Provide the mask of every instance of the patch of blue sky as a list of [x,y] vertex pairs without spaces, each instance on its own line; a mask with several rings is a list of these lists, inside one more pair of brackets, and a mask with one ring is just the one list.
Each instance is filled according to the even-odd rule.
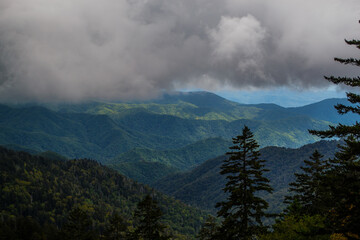
[[[291,89],[286,87],[282,87],[273,89],[261,90],[245,90],[231,89],[227,88],[222,90],[211,91],[214,93],[222,97],[232,101],[244,104],[274,103],[283,107],[297,107],[306,105],[321,101],[325,99],[334,98],[346,98],[346,91],[336,87],[337,86],[331,86],[327,88],[317,89],[309,89],[305,90]],[[197,88],[190,89],[181,89],[180,91],[188,92],[191,91],[204,91],[203,89]]]
[[295,107],[302,106],[321,101],[322,100],[332,98],[346,98],[346,92],[335,87],[330,87],[326,89],[295,90],[284,87],[279,88],[268,90],[225,90],[215,91],[214,93],[227,99],[237,102],[245,104],[272,103],[279,105],[283,107]]

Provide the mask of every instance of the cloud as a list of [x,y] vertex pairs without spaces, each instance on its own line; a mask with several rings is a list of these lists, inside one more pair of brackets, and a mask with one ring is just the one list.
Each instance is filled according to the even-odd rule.
[[239,71],[243,73],[249,72],[258,78],[265,78],[265,75],[261,71],[264,50],[262,45],[266,35],[266,30],[262,27],[258,20],[251,15],[240,18],[232,17],[222,17],[216,29],[212,29],[209,34],[210,36],[210,43],[213,49],[212,56],[214,62],[228,64],[234,63],[238,65],[234,67],[234,71]]
[[58,101],[69,100],[73,101],[99,98],[120,99],[138,99],[155,97],[160,91],[186,87],[200,87],[204,89],[216,90],[226,86],[242,89],[255,88],[263,89],[281,86],[296,88],[322,87],[328,83],[321,76],[328,74],[356,74],[355,70],[333,63],[334,56],[346,57],[354,54],[354,49],[345,45],[342,39],[359,37],[360,26],[357,22],[359,14],[360,2],[356,0],[318,0],[307,3],[297,0],[290,1],[280,0],[267,1],[263,0],[228,0],[224,1],[210,0],[177,1],[155,0],[109,0],[105,1],[87,0],[0,0],[0,101]]

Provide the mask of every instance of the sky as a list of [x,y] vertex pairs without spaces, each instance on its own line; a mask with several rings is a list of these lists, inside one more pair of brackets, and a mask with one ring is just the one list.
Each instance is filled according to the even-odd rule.
[[357,76],[359,72],[356,68],[333,62],[334,57],[357,57],[357,48],[345,45],[344,39],[360,39],[360,0],[316,0],[310,1],[290,0],[176,0],[104,0],[0,0],[0,102],[53,101],[82,101],[98,99],[126,100],[151,99],[166,91],[199,89],[214,92],[242,103],[274,102],[284,106],[295,106],[329,97],[345,97],[343,89],[336,89],[324,79],[323,75],[348,76]]
[[283,107],[296,107],[303,106],[331,98],[346,98],[346,91],[332,87],[322,89],[296,90],[289,89],[285,87],[280,87],[275,89],[261,90],[227,90],[215,91],[216,94],[225,98],[239,103],[246,104],[273,103]]

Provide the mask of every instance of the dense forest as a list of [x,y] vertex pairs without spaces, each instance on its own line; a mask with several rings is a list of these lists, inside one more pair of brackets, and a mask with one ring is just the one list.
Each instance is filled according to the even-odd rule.
[[331,106],[338,103],[345,103],[347,99],[329,99],[306,106],[294,108],[286,108],[273,104],[264,104],[246,105],[233,102],[208,92],[192,92],[165,95],[161,99],[144,102],[125,103],[121,102],[95,102],[71,104],[17,104],[0,105],[0,145],[15,150],[21,150],[33,153],[40,153],[46,151],[56,152],[70,159],[77,158],[87,158],[94,159],[108,166],[133,179],[146,184],[152,184],[169,174],[189,170],[209,159],[214,158],[225,153],[231,142],[231,137],[240,131],[244,124],[248,125],[262,149],[267,146],[292,147],[299,147],[320,139],[308,133],[307,129],[325,129],[330,124],[336,124],[340,121],[346,123],[354,123],[354,115],[339,117]]
[[[195,92],[177,96],[176,101],[169,97],[162,102],[157,102],[144,104],[108,103],[99,102],[59,106],[7,105],[0,105],[0,144],[15,150],[27,150],[40,152],[51,150],[69,158],[90,158],[103,162],[120,157],[127,152],[131,153],[134,149],[163,151],[170,150],[178,150],[209,138],[220,138],[229,143],[235,132],[240,132],[243,125],[249,125],[261,147],[271,146],[292,147],[297,147],[320,140],[316,137],[308,134],[307,129],[326,129],[327,125],[338,123],[340,119],[334,116],[331,106],[337,103],[344,103],[343,99],[330,100],[305,107],[295,108],[285,108],[272,104],[243,105],[226,100],[213,94],[201,92]],[[224,153],[226,148],[213,153],[206,160]],[[196,116],[187,118],[185,114],[190,110],[196,112]],[[217,118],[201,119],[208,114],[213,114]],[[234,115],[234,118],[220,116],[225,113]],[[319,110],[319,106],[325,106],[326,111]],[[353,121],[353,116],[345,119],[345,121]],[[177,167],[183,168],[185,164],[179,163]],[[152,158],[146,158],[147,162],[151,163]],[[216,150],[217,145],[212,144]],[[170,165],[164,160],[165,165]]]
[[37,226],[49,226],[58,229],[66,225],[70,214],[74,209],[78,209],[88,216],[92,223],[91,228],[98,234],[103,232],[111,218],[116,213],[123,217],[130,227],[135,227],[133,218],[136,205],[147,194],[158,201],[159,207],[164,214],[161,220],[163,224],[168,225],[168,233],[181,238],[193,237],[200,228],[204,213],[166,196],[132,180],[92,160],[83,159],[79,160],[56,160],[38,156],[34,156],[24,152],[17,152],[0,147],[0,160],[1,168],[0,172],[1,220],[1,228],[2,234],[13,231],[17,231],[17,221],[24,221]]
[[[225,176],[220,174],[220,167],[227,156],[223,155],[216,158],[210,159],[190,171],[170,174],[151,185],[161,191],[194,206],[214,212],[216,211],[215,206],[216,203],[225,199],[227,195],[221,190],[225,184]],[[267,147],[260,149],[261,158],[266,160],[265,165],[270,171],[263,174],[270,179],[274,191],[270,194],[265,194],[264,197],[269,203],[269,210],[276,213],[280,213],[286,206],[283,202],[283,198],[288,192],[288,184],[295,180],[294,172],[299,172],[304,164],[304,160],[306,159],[317,149],[325,155],[324,158],[327,159],[334,156],[338,145],[341,142],[333,140],[334,141],[321,141],[311,144],[306,145],[300,148],[296,149],[277,147]]]

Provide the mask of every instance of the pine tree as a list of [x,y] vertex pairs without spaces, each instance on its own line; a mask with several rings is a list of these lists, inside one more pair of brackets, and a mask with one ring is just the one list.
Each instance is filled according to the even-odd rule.
[[302,173],[295,173],[296,182],[289,183],[290,187],[289,190],[295,194],[285,197],[285,203],[299,204],[300,206],[299,210],[301,214],[308,214],[310,215],[323,213],[323,208],[324,190],[322,186],[323,177],[326,171],[329,167],[328,163],[322,160],[323,156],[316,149],[311,156],[309,160],[304,160],[305,166],[301,167]]
[[148,194],[143,200],[139,202],[135,211],[134,216],[137,225],[134,233],[135,239],[152,240],[163,240],[170,239],[170,237],[165,235],[164,230],[168,227],[160,222],[162,216],[162,212],[158,206],[156,201]]
[[116,240],[127,239],[126,233],[127,235],[127,229],[128,225],[124,218],[117,213],[116,213],[110,218],[109,223],[108,225],[107,225],[105,230],[103,239],[106,240]]
[[62,239],[71,240],[91,240],[96,239],[96,237],[93,230],[92,229],[92,222],[90,218],[87,214],[87,213],[80,209],[81,208],[75,207],[69,214],[67,221],[64,226],[62,230],[62,235],[63,235]]
[[354,137],[351,136],[345,140],[345,145],[340,147],[340,151],[335,154],[335,158],[330,160],[330,164],[332,164],[331,171],[326,176],[324,183],[328,186],[328,190],[331,195],[330,204],[330,213],[328,219],[332,230],[337,233],[341,233],[351,239],[360,239],[358,238],[353,238],[354,235],[360,237],[360,230],[359,226],[360,220],[360,166],[359,155],[357,154],[357,150],[354,146]]
[[242,135],[233,138],[234,146],[229,148],[233,151],[226,153],[231,156],[225,161],[221,167],[221,174],[226,176],[227,182],[223,191],[228,194],[227,200],[216,204],[216,207],[219,207],[218,216],[224,218],[219,231],[220,239],[237,239],[246,240],[251,239],[265,229],[262,223],[262,218],[266,216],[265,210],[268,208],[268,203],[258,195],[262,192],[272,193],[272,189],[269,184],[269,180],[262,174],[268,170],[264,168],[264,160],[259,159],[260,155],[257,142],[253,139],[253,135],[249,128],[245,126],[242,131]]
[[[323,138],[329,138],[334,137],[345,138],[351,135],[354,136],[354,142],[353,140],[354,149],[357,149],[356,154],[360,154],[360,144],[359,140],[360,136],[360,123],[356,122],[355,124],[351,125],[344,125],[340,123],[336,126],[329,126],[329,129],[324,131],[310,130],[309,132],[312,134],[317,135]],[[335,107],[339,114],[346,114],[350,112],[356,114],[360,114],[360,95],[352,92],[346,92],[347,100],[353,105],[349,105],[337,104]],[[352,87],[360,87],[360,76],[356,77],[337,77],[331,76],[329,77],[325,76],[325,79],[337,85],[341,84]],[[351,65],[355,66],[360,67],[360,59],[350,58],[345,59],[341,58],[334,58],[334,60],[340,63],[347,65]],[[360,49],[360,40],[345,40],[346,43],[351,46],[355,46],[356,48]]]
[[[340,147],[341,149],[331,161],[331,170],[326,175],[322,184],[329,189],[329,194],[331,198],[329,209],[331,214],[328,218],[329,222],[329,227],[338,233],[346,235],[348,239],[356,239],[360,238],[359,222],[360,210],[360,168],[359,164],[360,148],[360,123],[356,122],[354,125],[347,125],[339,124],[336,126],[329,126],[328,130],[322,131],[310,130],[310,133],[325,138],[337,137],[345,139],[345,145]],[[339,104],[335,106],[339,114],[344,114],[349,113],[360,114],[360,95],[352,92],[347,92],[347,99],[353,105],[347,105]],[[360,77],[337,77],[332,76],[324,78],[335,84],[342,84],[351,87],[360,87]],[[335,58],[334,60],[342,64],[360,67],[360,59],[352,58]],[[360,49],[360,40],[344,40],[349,45]]]
[[216,236],[218,228],[218,225],[216,221],[216,218],[210,215],[209,215],[205,222],[200,230],[199,234],[198,234],[197,238],[201,240],[210,240],[214,238],[214,236]]

